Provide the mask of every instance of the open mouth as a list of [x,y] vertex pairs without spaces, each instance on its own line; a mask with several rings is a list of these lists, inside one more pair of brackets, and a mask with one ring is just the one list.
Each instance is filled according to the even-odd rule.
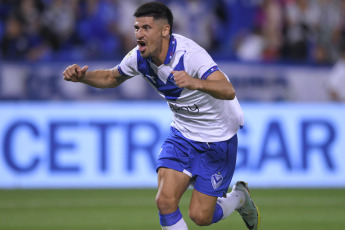
[[144,52],[146,49],[146,42],[144,41],[137,41],[138,47],[139,45],[139,50],[140,52]]

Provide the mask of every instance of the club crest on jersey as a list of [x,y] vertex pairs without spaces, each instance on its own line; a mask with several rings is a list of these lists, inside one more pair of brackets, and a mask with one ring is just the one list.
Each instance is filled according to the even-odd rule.
[[216,189],[220,186],[223,180],[223,179],[222,175],[218,174],[214,174],[211,176],[211,180],[212,186],[215,190]]

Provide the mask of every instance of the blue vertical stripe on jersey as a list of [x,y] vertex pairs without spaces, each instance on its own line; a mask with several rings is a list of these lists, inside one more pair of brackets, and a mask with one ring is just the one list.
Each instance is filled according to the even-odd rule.
[[[171,73],[170,74],[167,79],[166,83],[162,82],[157,75],[153,70],[150,65],[150,64],[147,59],[146,59],[141,56],[139,51],[137,51],[137,66],[139,71],[143,74],[144,78],[148,80],[154,87],[164,95],[164,97],[168,100],[176,101],[180,96],[183,89],[184,88],[179,88],[175,83],[175,82]],[[173,70],[177,71],[181,71],[185,70],[184,65],[184,55],[182,55],[178,63]]]
[[170,39],[168,51],[165,59],[164,64],[169,64],[170,61],[174,55],[176,50],[176,47],[177,43],[175,37],[172,35]]

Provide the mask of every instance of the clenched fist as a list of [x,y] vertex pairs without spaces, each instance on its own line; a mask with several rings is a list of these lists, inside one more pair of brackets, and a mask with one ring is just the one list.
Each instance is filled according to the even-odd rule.
[[187,88],[191,90],[193,90],[198,89],[200,81],[199,79],[196,79],[189,75],[187,72],[183,71],[172,71],[171,73],[173,74],[173,78],[177,86],[181,88]]
[[76,64],[74,64],[72,65],[67,67],[65,71],[63,72],[64,80],[69,81],[75,82],[79,82],[83,80],[88,69],[88,66],[83,66],[85,67],[81,68]]

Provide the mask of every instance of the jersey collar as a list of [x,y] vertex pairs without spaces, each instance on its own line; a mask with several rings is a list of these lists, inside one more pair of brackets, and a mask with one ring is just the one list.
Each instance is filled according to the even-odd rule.
[[176,50],[176,45],[177,45],[175,37],[172,35],[171,34],[170,43],[169,41],[169,46],[166,58],[165,59],[164,64],[169,64],[169,63],[174,55]]

